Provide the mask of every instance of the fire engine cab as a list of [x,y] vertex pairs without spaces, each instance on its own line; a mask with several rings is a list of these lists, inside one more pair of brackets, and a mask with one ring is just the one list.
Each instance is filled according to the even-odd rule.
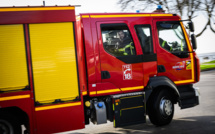
[[0,8],[0,111],[0,133],[13,134],[21,134],[21,124],[26,128],[25,133],[38,134],[46,134],[66,131],[84,128],[90,121],[96,124],[103,124],[108,120],[112,122],[114,127],[118,127],[146,122],[146,116],[149,116],[150,121],[157,126],[168,125],[171,121],[174,114],[174,104],[178,103],[181,109],[189,108],[199,104],[199,99],[198,88],[193,87],[193,84],[199,81],[200,71],[199,64],[199,60],[195,52],[197,47],[195,39],[193,22],[191,22],[185,27],[179,15],[159,12],[147,13],[104,13],[82,14],[75,16],[75,6],[59,7],[22,7]]

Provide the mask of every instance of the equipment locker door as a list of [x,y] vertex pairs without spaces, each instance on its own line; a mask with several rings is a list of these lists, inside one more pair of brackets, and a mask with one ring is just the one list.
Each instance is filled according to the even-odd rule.
[[157,54],[158,60],[158,75],[162,75],[166,76],[172,80],[176,84],[181,84],[190,83],[194,82],[194,63],[192,49],[185,29],[183,25],[179,20],[167,19],[157,20],[159,19],[154,19],[153,22],[155,28],[154,31],[156,39]]
[[97,27],[99,44],[99,48],[101,68],[101,84],[99,88],[97,86],[97,94],[111,94],[124,91],[125,92],[129,91],[140,90],[144,88],[143,85],[143,65],[142,61],[138,61],[140,55],[137,54],[136,48],[137,46],[133,36],[130,31],[128,25],[123,21],[120,22],[118,21],[116,22],[97,22]]
[[19,24],[15,24],[17,25],[0,25],[0,64],[1,62],[0,71],[0,92],[14,91],[18,90],[29,89],[28,72],[26,60],[26,52],[24,36],[23,25]]
[[32,62],[34,84],[35,106],[36,104],[35,111],[36,117],[37,133],[52,133],[65,131],[82,128],[84,127],[83,120],[84,122],[83,106],[81,101],[81,97],[79,93],[78,76],[77,72],[77,68],[74,30],[73,26],[73,22],[64,22],[59,23],[51,23],[29,24],[29,30],[31,50]]

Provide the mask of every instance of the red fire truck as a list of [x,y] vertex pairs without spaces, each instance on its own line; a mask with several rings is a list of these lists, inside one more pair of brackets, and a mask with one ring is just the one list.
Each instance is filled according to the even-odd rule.
[[108,120],[112,122],[114,127],[118,127],[145,122],[147,114],[152,123],[158,126],[169,124],[173,118],[174,110],[174,104],[178,103],[181,109],[193,107],[199,104],[199,98],[198,89],[192,85],[199,81],[200,71],[199,64],[199,60],[195,52],[196,46],[193,23],[189,21],[186,27],[183,25],[183,21],[178,15],[154,12],[155,13],[108,13],[80,14],[77,18],[75,15],[75,6],[59,7],[55,7],[22,7],[0,8],[0,111],[0,133],[13,134],[20,134],[22,124],[26,128],[25,133],[38,134],[46,134],[66,131],[84,128],[90,121],[96,124],[106,123]]

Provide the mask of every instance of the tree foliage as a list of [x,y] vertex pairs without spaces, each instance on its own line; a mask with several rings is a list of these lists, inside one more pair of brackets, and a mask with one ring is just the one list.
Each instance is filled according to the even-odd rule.
[[179,14],[183,18],[192,20],[194,18],[200,14],[198,13],[203,13],[207,20],[207,22],[202,28],[201,32],[196,35],[198,37],[202,35],[209,25],[210,30],[215,33],[215,29],[213,26],[215,23],[215,0],[118,0],[118,4],[120,4],[122,11],[125,11],[135,9],[139,9],[143,11],[148,10],[153,10],[152,7],[154,7],[157,5],[162,5],[165,10],[170,13],[174,13]]

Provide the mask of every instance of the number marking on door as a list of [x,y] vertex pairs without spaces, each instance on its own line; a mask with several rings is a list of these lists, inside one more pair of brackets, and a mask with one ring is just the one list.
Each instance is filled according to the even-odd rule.
[[126,64],[128,65],[122,65],[123,76],[123,80],[131,80],[132,78],[132,65],[130,64]]

